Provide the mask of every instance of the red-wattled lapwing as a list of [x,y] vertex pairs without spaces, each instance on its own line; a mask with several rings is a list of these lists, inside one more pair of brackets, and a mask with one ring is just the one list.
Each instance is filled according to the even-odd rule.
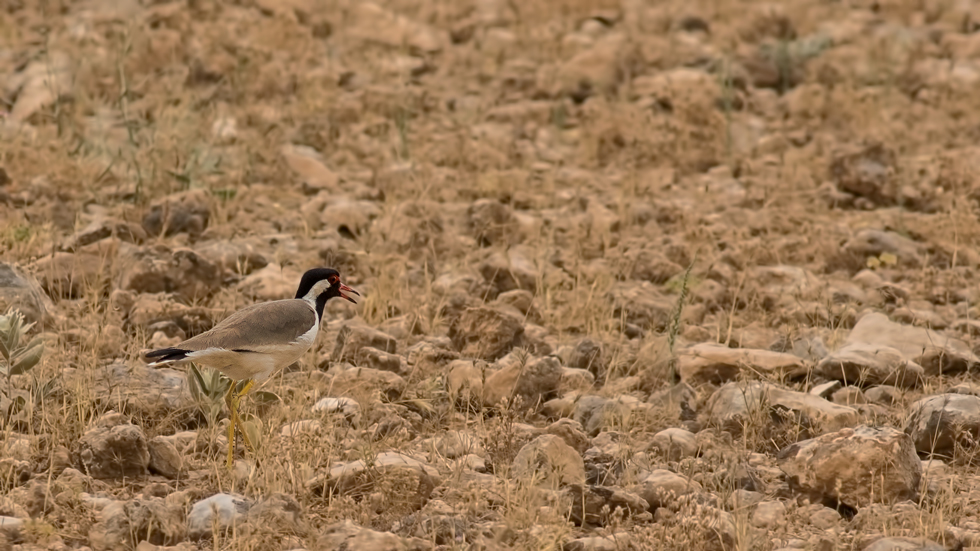
[[302,277],[295,298],[255,304],[237,311],[208,331],[186,340],[173,347],[144,352],[141,356],[152,365],[192,362],[215,369],[235,381],[245,381],[244,386],[239,392],[233,383],[225,397],[230,413],[227,464],[229,470],[232,466],[236,431],[240,430],[247,447],[255,451],[239,419],[238,408],[240,401],[251,389],[256,382],[263,383],[276,372],[296,361],[311,348],[318,332],[325,304],[329,299],[338,297],[357,303],[347,292],[360,296],[355,290],[342,283],[338,272],[332,269],[318,268],[307,271]]

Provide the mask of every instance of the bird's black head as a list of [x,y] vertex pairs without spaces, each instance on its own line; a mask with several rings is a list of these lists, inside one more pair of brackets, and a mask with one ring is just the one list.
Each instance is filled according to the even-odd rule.
[[356,304],[355,300],[350,296],[351,294],[360,296],[357,291],[342,283],[338,271],[330,268],[316,268],[307,271],[303,276],[298,287],[295,298],[315,301],[318,316],[322,317],[322,312],[327,300],[337,297],[342,298]]

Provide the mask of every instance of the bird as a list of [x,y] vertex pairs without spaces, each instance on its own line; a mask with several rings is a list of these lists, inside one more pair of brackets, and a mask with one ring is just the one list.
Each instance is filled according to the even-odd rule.
[[[239,403],[255,385],[264,383],[275,373],[296,361],[312,347],[319,330],[325,304],[331,298],[341,298],[356,304],[351,295],[361,296],[357,291],[343,283],[337,270],[330,268],[315,268],[304,272],[294,298],[253,304],[235,312],[210,329],[171,347],[145,351],[140,354],[149,366],[184,364],[190,362],[215,369],[236,382],[230,386],[225,398],[230,414],[228,433],[227,467],[231,470],[237,432],[241,432],[246,447],[255,452],[239,416]],[[239,383],[243,385],[240,391],[236,389]]]

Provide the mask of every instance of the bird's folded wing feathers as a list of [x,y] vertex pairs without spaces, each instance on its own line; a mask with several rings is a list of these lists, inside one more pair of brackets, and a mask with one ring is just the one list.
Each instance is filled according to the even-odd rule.
[[192,351],[197,351],[212,348],[221,348],[227,350],[257,351],[294,342],[309,331],[317,321],[317,316],[310,304],[301,299],[290,299],[256,304],[242,309],[222,321],[210,330],[178,344],[175,348]]

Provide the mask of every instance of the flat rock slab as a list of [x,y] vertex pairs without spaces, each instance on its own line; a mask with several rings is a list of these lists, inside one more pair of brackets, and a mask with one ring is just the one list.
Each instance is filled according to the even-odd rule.
[[[190,410],[195,404],[187,386],[185,374],[172,368],[151,368],[141,364],[130,366],[120,361],[99,369],[96,375],[92,392],[97,401],[117,407],[123,407],[148,417],[160,417],[173,414],[182,410]],[[84,373],[77,373],[67,378],[66,386],[73,389],[77,384],[88,386],[89,380]]]
[[196,540],[202,539],[212,534],[213,529],[225,530],[244,520],[245,515],[251,507],[252,503],[244,497],[225,493],[219,493],[195,503],[188,514],[187,519],[187,530],[190,538]]
[[800,357],[791,354],[758,349],[732,348],[714,343],[702,343],[687,348],[678,354],[677,368],[683,382],[694,385],[704,383],[721,384],[738,378],[741,373],[786,376],[792,378],[806,375],[807,365]]
[[522,320],[499,309],[487,307],[468,308],[450,324],[449,334],[454,346],[464,357],[477,358],[493,361],[503,357],[514,348],[523,345],[525,328]]
[[914,361],[908,359],[897,349],[884,345],[868,343],[850,343],[825,357],[818,365],[816,371],[820,375],[850,384],[856,384],[861,386],[886,384],[906,388],[915,388],[921,386],[924,375],[924,368]]
[[129,424],[123,424],[110,427],[100,426],[88,430],[81,439],[79,455],[83,469],[90,476],[97,479],[107,479],[142,476],[146,474],[150,459],[146,438],[142,430],[137,426]]
[[9,307],[17,308],[24,314],[26,322],[31,323],[41,322],[46,324],[50,319],[50,312],[54,311],[54,306],[36,279],[16,265],[0,262],[0,312],[6,311]]
[[649,504],[637,495],[619,488],[598,486],[588,486],[581,484],[572,484],[565,491],[565,495],[570,499],[571,505],[570,519],[578,526],[589,525],[595,526],[604,525],[612,513],[619,509],[623,515],[629,516],[648,512]]
[[513,461],[513,477],[526,482],[534,481],[543,484],[552,484],[556,486],[564,484],[584,484],[586,477],[583,457],[559,436],[549,434],[540,436],[527,444],[518,452]]
[[404,539],[389,532],[380,532],[356,525],[348,519],[326,527],[313,548],[317,550],[328,551],[407,551],[409,548]]
[[326,474],[319,475],[307,481],[307,487],[314,490],[333,491],[337,493],[345,493],[357,488],[361,489],[372,487],[372,478],[381,477],[396,471],[409,471],[421,478],[429,478],[434,485],[438,485],[439,477],[438,471],[433,467],[415,458],[396,452],[383,452],[376,455],[371,461],[357,460],[333,465]]
[[945,551],[945,547],[937,542],[923,538],[901,537],[886,537],[877,540],[864,548],[863,551]]
[[918,452],[922,454],[952,456],[958,443],[972,447],[980,435],[980,397],[974,395],[949,393],[931,396],[915,402],[910,408],[911,414],[904,430],[912,439]]
[[853,328],[841,349],[828,355],[817,365],[817,372],[826,377],[871,385],[884,384],[907,387],[920,385],[923,375],[950,375],[975,370],[980,364],[980,359],[972,351],[969,345],[963,341],[930,329],[895,323],[882,313],[870,313],[861,318]]
[[910,437],[898,430],[890,427],[879,428],[859,426],[793,444],[781,450],[777,456],[778,466],[787,476],[791,488],[829,506],[840,504],[857,509],[875,502],[891,503],[916,499],[922,474],[922,467]]
[[702,490],[701,484],[694,480],[664,469],[657,469],[651,473],[635,488],[635,492],[650,505],[650,513],[660,507],[669,506],[681,497],[692,493],[696,493]]
[[819,396],[785,389],[765,382],[750,381],[745,383],[733,382],[727,383],[716,391],[709,400],[706,414],[709,421],[729,430],[739,431],[750,418],[759,415],[770,408],[777,407],[800,413],[806,417],[819,432],[830,432],[857,425],[860,419],[859,412],[851,407],[835,404]]

